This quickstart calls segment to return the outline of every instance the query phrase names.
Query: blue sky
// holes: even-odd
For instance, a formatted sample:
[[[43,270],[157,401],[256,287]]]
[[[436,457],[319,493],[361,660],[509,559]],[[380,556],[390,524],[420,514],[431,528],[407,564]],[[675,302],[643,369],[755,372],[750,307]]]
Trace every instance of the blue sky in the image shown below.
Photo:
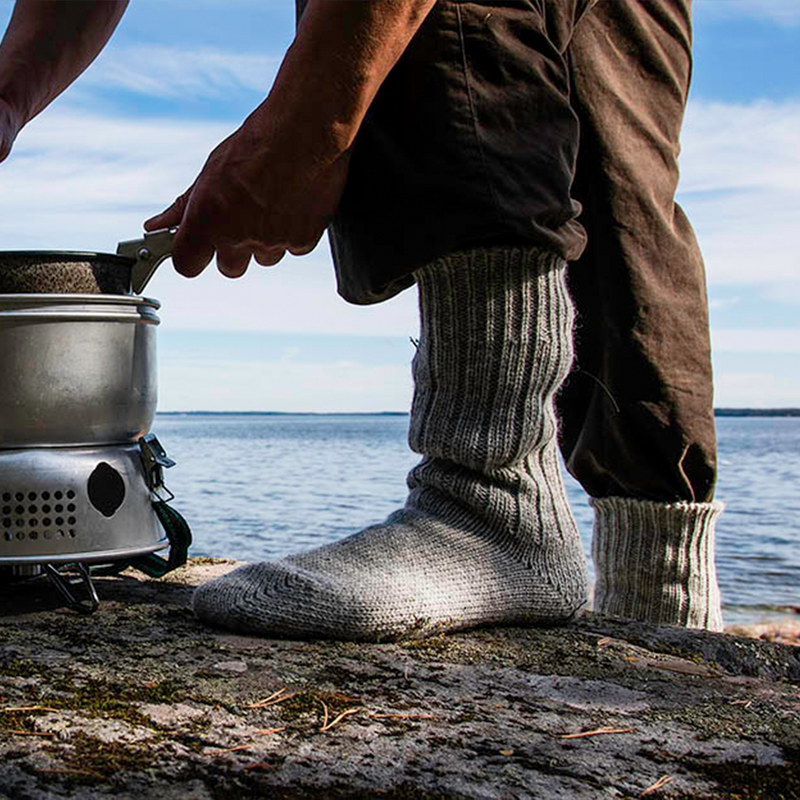
[[[214,145],[232,131],[265,95],[294,29],[292,0],[134,0],[111,43],[83,77],[20,135],[14,154],[0,169],[0,235],[3,249],[73,249],[115,252],[117,241],[137,237],[144,219],[160,210],[189,185]],[[707,261],[718,406],[800,406],[800,257],[795,243],[800,199],[800,0],[695,0],[695,73],[683,139],[681,202],[695,226]],[[160,336],[160,409],[325,411],[406,410],[411,391],[409,364],[417,328],[414,290],[384,305],[366,308],[351,307],[337,298],[326,244],[306,257],[286,259],[271,270],[254,265],[240,281],[223,280],[212,268],[191,282],[179,277],[165,263],[146,291],[163,302]],[[12,2],[0,0],[0,24],[11,15]]]

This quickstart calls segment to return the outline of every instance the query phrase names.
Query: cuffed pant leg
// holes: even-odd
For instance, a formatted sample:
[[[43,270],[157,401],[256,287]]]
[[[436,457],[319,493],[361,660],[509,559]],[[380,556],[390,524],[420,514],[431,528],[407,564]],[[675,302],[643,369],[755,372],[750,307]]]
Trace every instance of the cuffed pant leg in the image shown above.
[[[674,199],[678,178],[678,142],[690,76],[690,5],[688,0],[602,0],[580,23],[570,48],[574,106],[580,118],[582,138],[575,192],[585,209],[581,221],[589,232],[589,245],[583,257],[569,267],[569,286],[577,309],[576,366],[559,397],[562,450],[570,470],[592,497],[628,497],[665,502],[706,502],[713,496],[716,464],[706,287],[703,263],[691,226]]]

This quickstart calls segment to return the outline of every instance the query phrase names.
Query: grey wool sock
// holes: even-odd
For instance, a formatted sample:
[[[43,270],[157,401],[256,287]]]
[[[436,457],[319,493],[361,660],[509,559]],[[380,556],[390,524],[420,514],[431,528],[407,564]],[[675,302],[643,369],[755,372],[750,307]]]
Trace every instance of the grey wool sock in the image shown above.
[[[592,550],[596,573],[594,610],[605,614],[662,624],[722,631],[721,602],[714,561],[715,524],[724,506],[720,503],[659,502],[612,497],[589,501],[596,512]]]
[[[572,363],[572,308],[565,285],[563,260],[537,250],[494,248],[455,253],[415,272],[420,298],[421,338],[413,364],[415,387],[409,434],[410,445],[424,457],[408,476],[409,495],[405,506],[383,522],[338,542],[276,562],[246,565],[196,590],[194,610],[202,620],[235,630],[287,637],[377,641],[497,623],[557,623],[571,619],[586,602],[588,574],[580,540],[563,488],[557,457],[553,397]]]

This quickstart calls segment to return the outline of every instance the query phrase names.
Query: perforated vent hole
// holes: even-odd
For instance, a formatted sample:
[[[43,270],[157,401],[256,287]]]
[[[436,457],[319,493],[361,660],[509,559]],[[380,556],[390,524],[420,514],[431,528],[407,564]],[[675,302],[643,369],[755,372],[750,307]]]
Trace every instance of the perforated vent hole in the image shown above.
[[[1,510],[0,521],[0,542],[29,541],[75,538],[79,535],[74,527],[77,523],[77,505],[71,501],[65,506],[63,502],[50,505],[49,500],[74,500],[77,495],[73,489],[62,488],[43,491],[39,493],[31,490],[10,490],[0,491]],[[68,517],[61,515],[69,513]]]

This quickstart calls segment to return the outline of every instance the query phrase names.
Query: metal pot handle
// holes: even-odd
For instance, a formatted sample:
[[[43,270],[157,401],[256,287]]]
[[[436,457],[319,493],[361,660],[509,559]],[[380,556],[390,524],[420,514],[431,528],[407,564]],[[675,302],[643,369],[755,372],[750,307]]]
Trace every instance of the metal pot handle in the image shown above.
[[[133,294],[140,294],[150,280],[159,264],[171,255],[172,245],[177,228],[167,228],[150,233],[146,233],[143,238],[119,242],[117,249],[117,254],[134,260],[131,275],[131,286]]]

